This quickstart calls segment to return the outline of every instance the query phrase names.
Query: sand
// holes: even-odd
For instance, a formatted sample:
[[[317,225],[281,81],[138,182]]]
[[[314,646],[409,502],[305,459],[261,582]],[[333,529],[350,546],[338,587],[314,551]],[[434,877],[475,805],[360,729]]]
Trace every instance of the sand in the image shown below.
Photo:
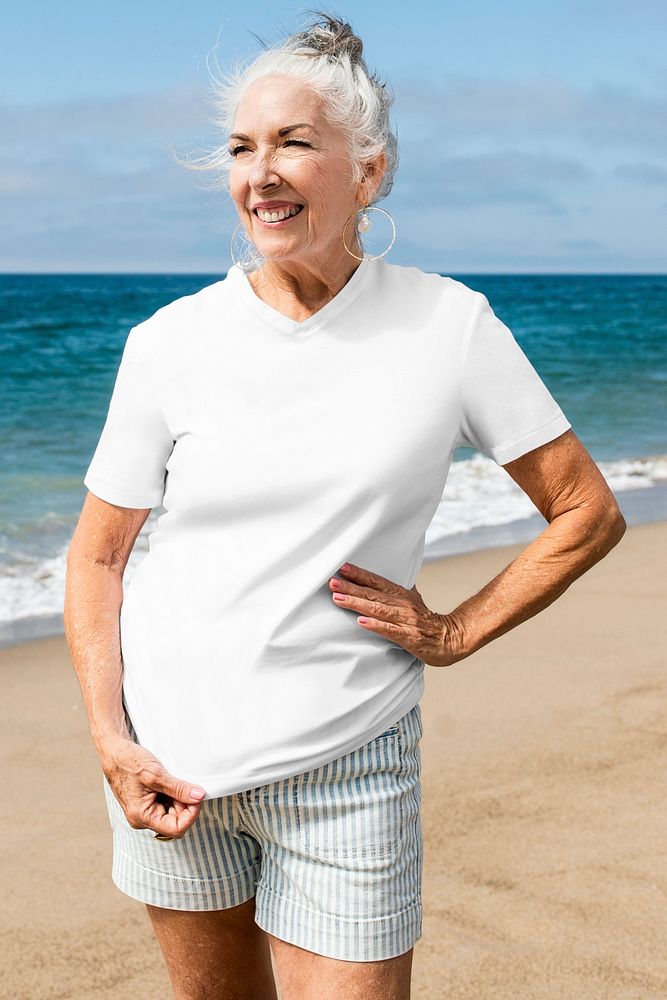
[[[618,546],[545,611],[451,668],[427,667],[423,712],[424,935],[415,948],[412,989],[415,1000],[639,1000],[667,996],[667,679],[666,522],[631,526]],[[132,1000],[170,997],[170,983],[143,905],[125,896],[110,882],[111,842],[99,764],[90,736],[77,681],[62,636],[0,650],[2,689],[0,740],[4,786],[0,994],[18,1000]],[[513,545],[425,564],[417,584],[428,605],[437,610],[448,611],[495,576],[524,546]]]

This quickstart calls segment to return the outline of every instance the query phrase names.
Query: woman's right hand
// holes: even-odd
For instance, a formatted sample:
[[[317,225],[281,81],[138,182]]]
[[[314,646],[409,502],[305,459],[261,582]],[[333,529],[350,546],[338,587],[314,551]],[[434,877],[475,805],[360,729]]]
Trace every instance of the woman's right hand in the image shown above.
[[[129,823],[134,829],[150,829],[166,838],[175,839],[181,838],[197,819],[205,791],[192,783],[174,777],[148,749],[136,743],[130,738],[121,738],[106,746],[101,756],[102,769],[111,788],[121,805]],[[202,796],[192,795],[198,789],[203,792]]]

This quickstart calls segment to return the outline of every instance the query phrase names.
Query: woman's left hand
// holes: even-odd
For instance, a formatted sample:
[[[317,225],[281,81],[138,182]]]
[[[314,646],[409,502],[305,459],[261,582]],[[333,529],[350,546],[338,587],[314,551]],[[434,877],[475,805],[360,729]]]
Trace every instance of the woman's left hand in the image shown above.
[[[415,585],[409,590],[382,576],[347,562],[337,571],[342,578],[332,577],[329,581],[333,602],[343,609],[355,612],[361,616],[360,626],[387,638],[403,647],[415,656],[434,666],[446,666],[465,658],[462,630],[454,615],[434,613],[425,604]]]

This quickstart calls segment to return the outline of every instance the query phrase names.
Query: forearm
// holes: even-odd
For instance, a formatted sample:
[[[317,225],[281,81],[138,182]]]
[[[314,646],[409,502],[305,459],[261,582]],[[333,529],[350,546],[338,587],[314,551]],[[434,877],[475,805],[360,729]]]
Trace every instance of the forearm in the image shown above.
[[[119,623],[123,596],[122,583],[122,571],[112,566],[78,557],[68,559],[65,593],[65,634],[72,662],[78,678],[94,744],[99,756],[116,739],[131,738],[126,726],[122,700],[122,665]]]
[[[462,659],[548,607],[580,576],[606,555],[620,540],[625,530],[625,522],[616,513],[602,514],[586,508],[574,508],[555,517],[538,536],[503,570],[475,595],[462,602],[448,617],[453,624]]]

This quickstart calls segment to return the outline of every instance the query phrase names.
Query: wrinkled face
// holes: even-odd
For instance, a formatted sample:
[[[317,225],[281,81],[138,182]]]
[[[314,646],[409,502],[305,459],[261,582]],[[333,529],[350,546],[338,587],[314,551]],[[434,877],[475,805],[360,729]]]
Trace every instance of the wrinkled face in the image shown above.
[[[329,259],[331,254],[347,256],[342,241],[342,232],[347,218],[361,206],[364,189],[351,181],[349,160],[342,132],[328,124],[323,114],[321,98],[300,80],[286,76],[271,75],[254,81],[240,100],[229,139],[229,148],[233,156],[230,173],[230,192],[246,231],[264,258],[279,261],[316,259],[321,262]],[[345,234],[347,246],[356,252],[354,220],[350,219]]]

